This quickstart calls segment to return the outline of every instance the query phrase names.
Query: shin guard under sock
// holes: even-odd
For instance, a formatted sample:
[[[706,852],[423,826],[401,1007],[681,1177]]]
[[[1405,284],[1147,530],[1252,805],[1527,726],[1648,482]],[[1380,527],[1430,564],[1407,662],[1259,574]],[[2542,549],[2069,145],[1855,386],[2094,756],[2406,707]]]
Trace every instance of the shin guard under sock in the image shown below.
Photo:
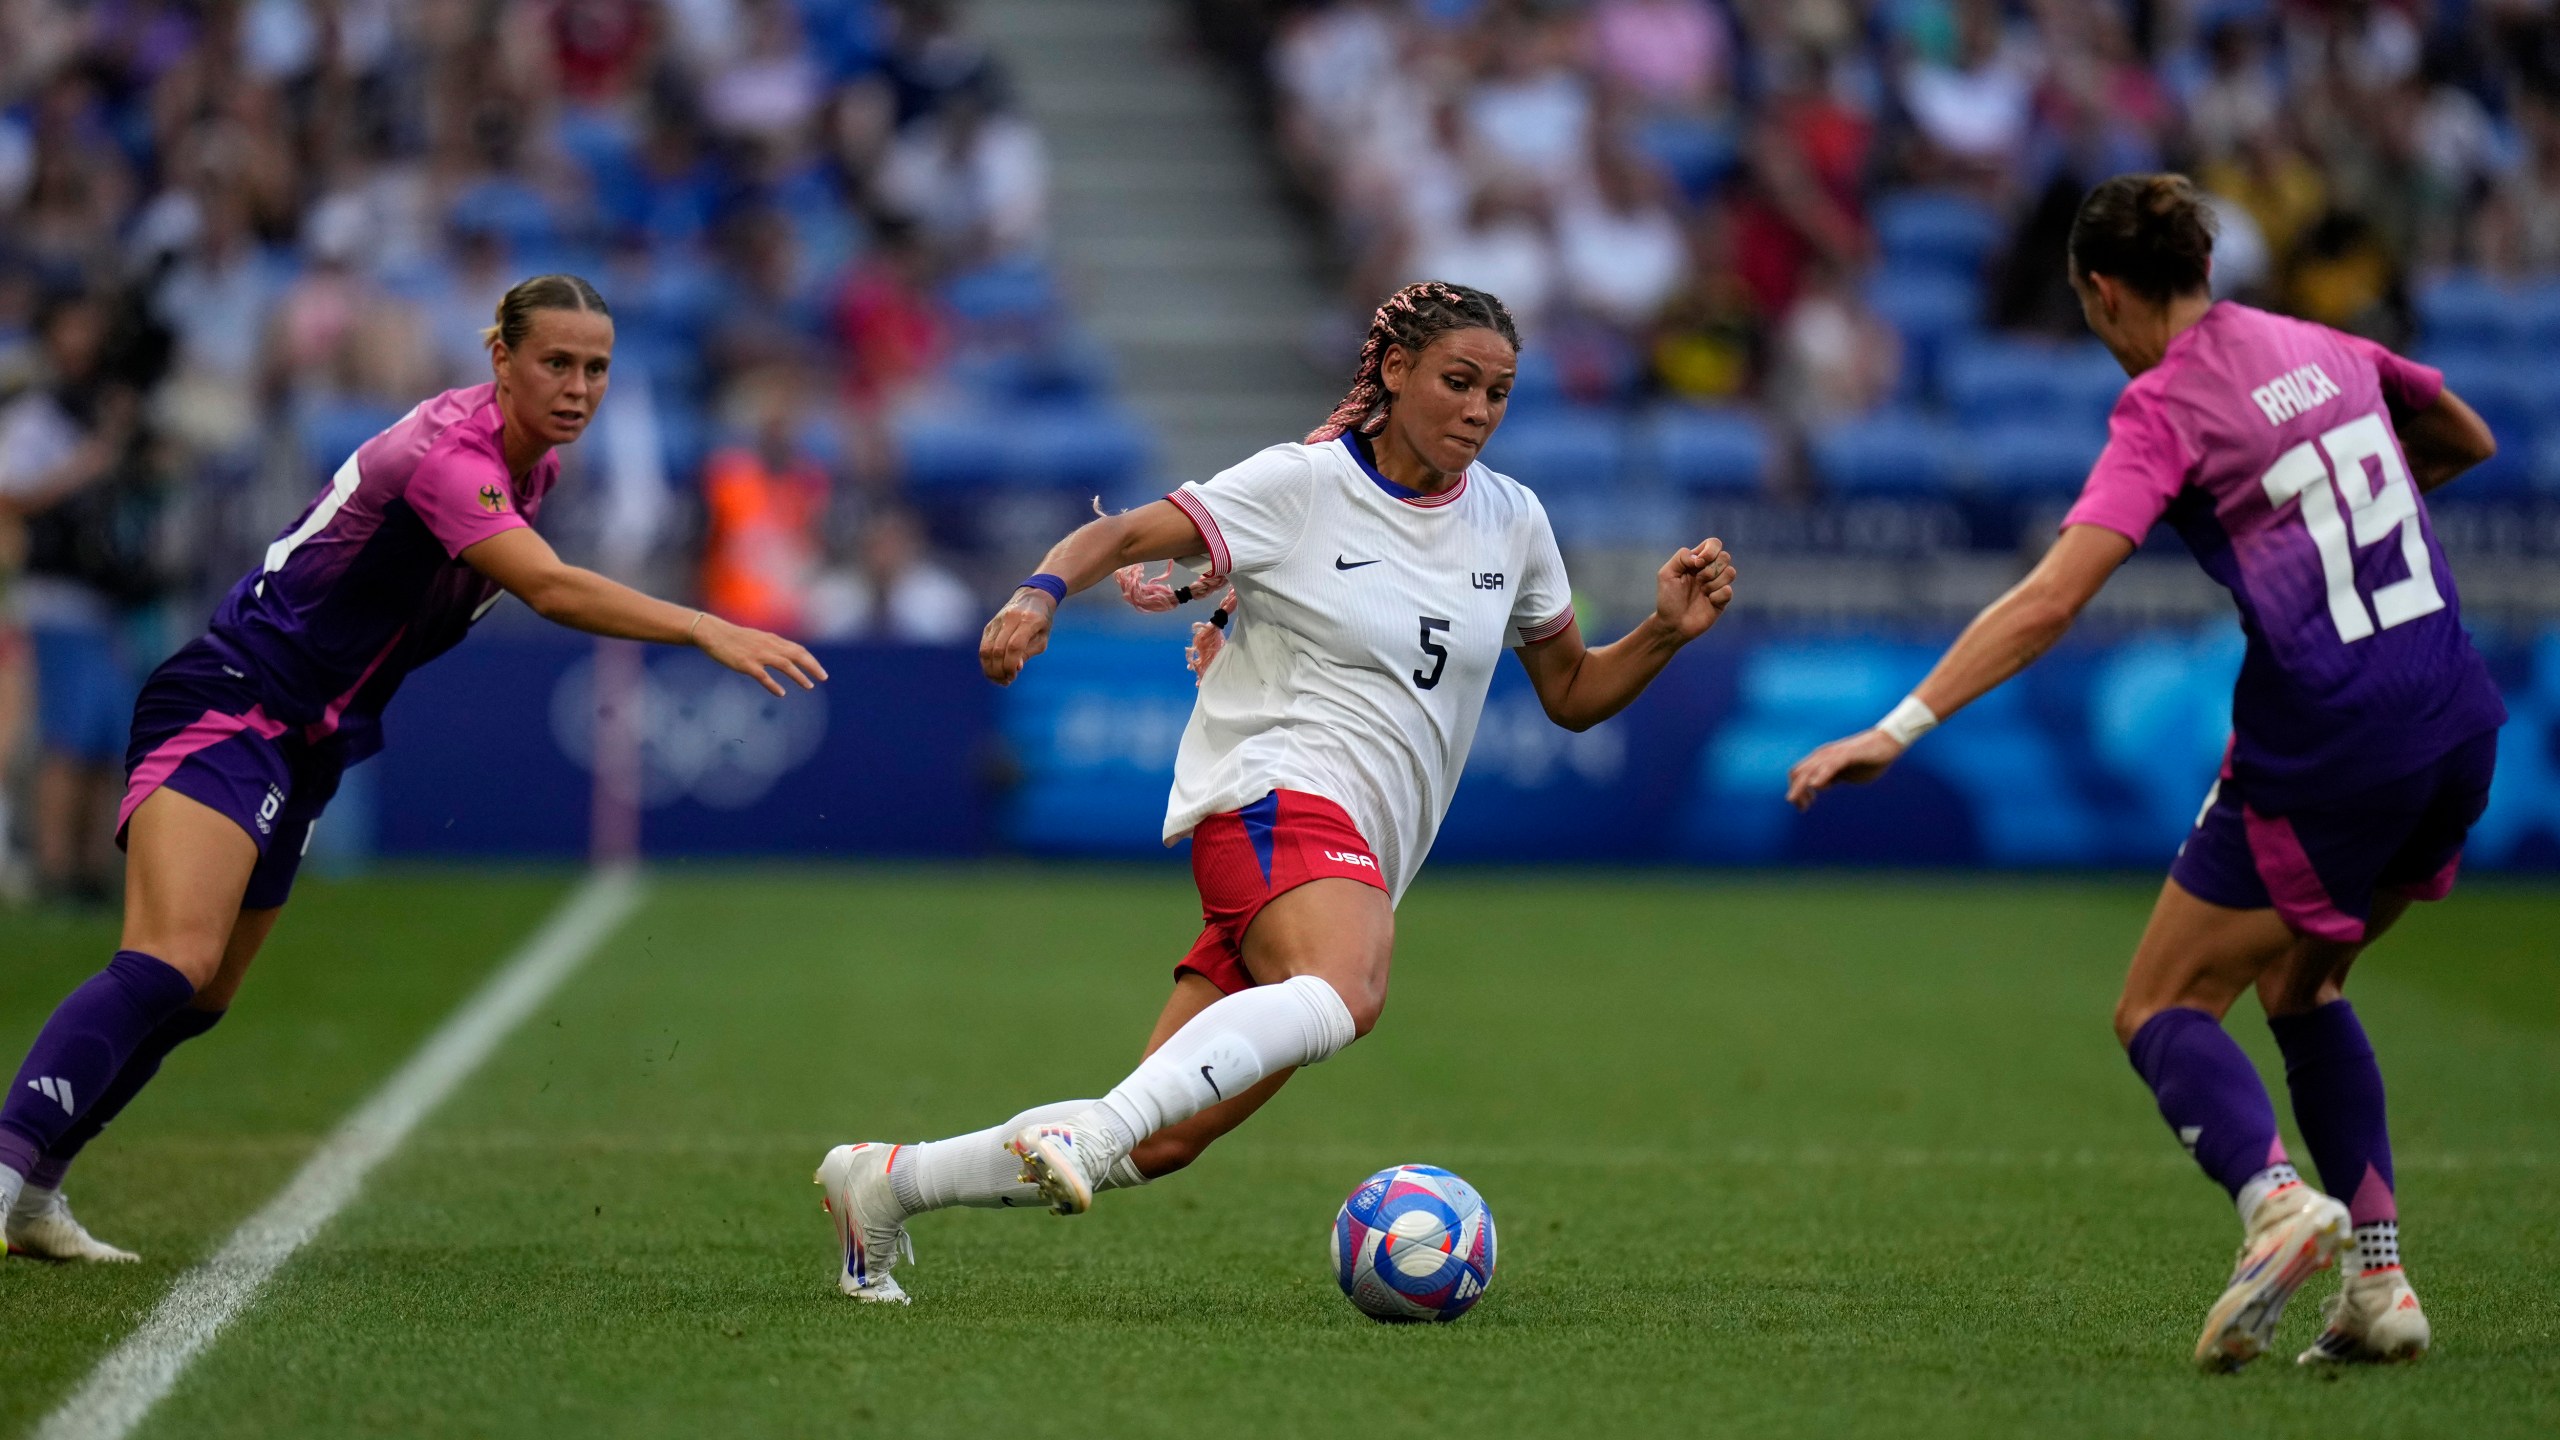
[[[181,1007],[153,1030],[127,1060],[95,1102],[85,1107],[79,1119],[44,1152],[26,1178],[31,1188],[58,1189],[74,1158],[154,1079],[166,1057],[180,1045],[204,1035],[222,1020],[226,1011],[198,1009],[191,1005]]]
[[[26,1177],[45,1154],[73,1130],[82,1115],[109,1091],[117,1074],[162,1024],[192,999],[196,987],[179,971],[153,956],[131,950],[118,952],[111,963],[61,1002],[38,1035],[0,1107],[0,1164]]]
[[[2194,1009],[2172,1008],[2154,1015],[2134,1037],[2127,1051],[2134,1067],[2155,1094],[2162,1117],[2199,1165],[2236,1200],[2255,1175],[2286,1160],[2268,1093],[2246,1054],[2212,1016]]]
[[[2351,1005],[2342,999],[2297,1016],[2270,1017],[2268,1022],[2286,1061],[2288,1086],[2299,1130],[2328,1193],[2347,1203],[2355,1227],[2398,1220],[2383,1082],[2373,1050]]]

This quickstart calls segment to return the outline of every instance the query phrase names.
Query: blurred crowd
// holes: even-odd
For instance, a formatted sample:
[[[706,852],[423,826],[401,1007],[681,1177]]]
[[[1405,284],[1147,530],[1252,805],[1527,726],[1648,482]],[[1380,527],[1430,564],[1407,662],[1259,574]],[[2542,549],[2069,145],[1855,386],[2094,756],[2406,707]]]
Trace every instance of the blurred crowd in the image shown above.
[[[112,814],[134,688],[357,444],[434,390],[488,379],[480,333],[502,291],[526,274],[574,270],[605,293],[618,322],[612,400],[569,462],[596,499],[560,508],[563,549],[747,621],[815,639],[960,640],[979,622],[969,545],[910,484],[898,436],[909,417],[986,403],[988,387],[1044,384],[1070,402],[1094,392],[1044,269],[1045,157],[988,46],[949,0],[0,0],[0,882],[10,881],[13,828],[51,892],[99,893],[112,869]]]
[[[2540,0],[1278,0],[1199,0],[1208,12],[1261,38],[1281,148],[1302,184],[1325,205],[1357,298],[1424,274],[1481,285],[1505,297],[1558,372],[1536,378],[1576,399],[1752,400],[1802,430],[1912,394],[1915,355],[1894,310],[1897,250],[1954,252],[1976,323],[2067,338],[2081,332],[2059,257],[2074,205],[2093,181],[2130,169],[2186,169],[2217,196],[2223,229],[2214,276],[2218,290],[2398,343],[2411,339],[2413,288],[2454,271],[2507,280],[2560,270],[2560,9]]]

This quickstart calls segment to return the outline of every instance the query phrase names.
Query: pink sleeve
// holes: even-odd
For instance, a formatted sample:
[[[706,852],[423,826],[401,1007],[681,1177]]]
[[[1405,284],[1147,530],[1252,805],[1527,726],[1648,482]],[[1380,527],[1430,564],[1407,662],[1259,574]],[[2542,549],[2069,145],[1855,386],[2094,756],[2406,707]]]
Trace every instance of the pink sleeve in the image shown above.
[[[2434,405],[2444,388],[2444,377],[2441,370],[2406,358],[2378,343],[2362,337],[2339,333],[2340,342],[2374,367],[2385,401],[2395,412],[2406,413],[2424,410]]]
[[[434,446],[419,460],[406,488],[405,499],[448,552],[455,557],[472,545],[528,523],[516,509],[503,465],[486,454],[448,442]]]
[[[2184,486],[2189,468],[2184,446],[2155,394],[2128,388],[2111,416],[2109,440],[2062,526],[2093,524],[2122,534],[2138,545]]]

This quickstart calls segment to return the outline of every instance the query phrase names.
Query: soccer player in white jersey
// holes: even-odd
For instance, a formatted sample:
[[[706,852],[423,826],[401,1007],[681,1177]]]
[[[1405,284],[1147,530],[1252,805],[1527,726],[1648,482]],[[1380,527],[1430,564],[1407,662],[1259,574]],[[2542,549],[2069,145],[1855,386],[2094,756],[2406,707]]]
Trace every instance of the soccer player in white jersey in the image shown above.
[[[1427,854],[1464,762],[1502,651],[1515,649],[1551,719],[1582,731],[1625,708],[1731,601],[1734,568],[1715,538],[1674,553],[1657,574],[1657,609],[1612,645],[1585,647],[1550,524],[1535,494],[1477,459],[1503,418],[1519,345],[1509,314],[1490,294],[1430,281],[1400,289],[1376,311],[1351,390],[1322,427],[1137,510],[1093,521],[1063,540],[985,628],[980,658],[989,678],[1007,685],[1044,649],[1057,603],[1131,565],[1170,559],[1206,564],[1202,593],[1233,583],[1233,632],[1204,666],[1197,703],[1180,745],[1163,838],[1189,837],[1207,927],[1181,963],[1141,1065],[1105,1097],[1042,1105],[970,1135],[917,1145],[849,1144],[830,1150],[816,1173],[843,1246],[839,1288],[862,1301],[905,1301],[892,1268],[912,1251],[903,1226],[914,1214],[955,1205],[1088,1209],[1098,1191],[1144,1183],[1181,1168],[1270,1099],[1296,1068],[1329,1058],[1375,1025],[1386,998],[1397,902]]]

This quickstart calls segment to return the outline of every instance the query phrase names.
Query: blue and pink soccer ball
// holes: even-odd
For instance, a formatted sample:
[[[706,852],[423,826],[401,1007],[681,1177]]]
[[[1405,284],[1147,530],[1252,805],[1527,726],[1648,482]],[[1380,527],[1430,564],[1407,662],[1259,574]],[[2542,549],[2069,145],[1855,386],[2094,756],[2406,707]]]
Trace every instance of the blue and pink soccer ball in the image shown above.
[[[1355,1189],[1342,1205],[1333,1227],[1331,1255],[1338,1284],[1352,1303],[1371,1318],[1384,1322],[1451,1321],[1470,1310],[1490,1284],[1495,1270],[1496,1238],[1493,1215],[1475,1190],[1457,1175],[1432,1165],[1404,1165],[1377,1172]]]

